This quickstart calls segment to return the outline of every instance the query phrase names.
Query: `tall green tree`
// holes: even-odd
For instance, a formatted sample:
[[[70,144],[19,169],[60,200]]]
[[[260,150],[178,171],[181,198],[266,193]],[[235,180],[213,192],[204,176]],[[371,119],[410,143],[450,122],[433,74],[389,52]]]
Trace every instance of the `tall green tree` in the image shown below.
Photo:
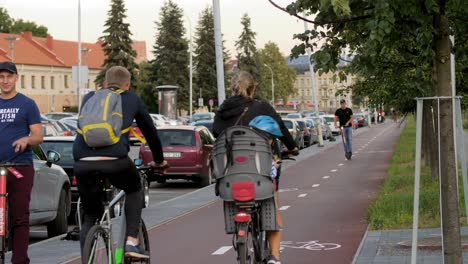
[[[275,102],[282,98],[284,103],[291,94],[297,93],[297,89],[294,88],[294,83],[296,79],[296,72],[287,65],[284,55],[280,51],[278,45],[272,42],[269,42],[265,44],[264,48],[258,51],[258,56],[263,63],[259,65],[261,74],[258,84],[259,83],[257,90],[260,90],[261,97],[271,102],[272,94],[271,72],[273,72]],[[269,66],[272,70],[270,72]],[[268,67],[264,65],[268,65]]]
[[[49,35],[48,30],[48,28],[42,25],[38,25],[34,22],[30,21],[25,21],[22,19],[17,19],[19,20],[15,20],[10,29],[10,33],[14,33],[17,34],[23,32],[32,32],[33,36],[42,37],[46,37]]]
[[[183,11],[174,1],[165,1],[160,11],[160,18],[156,23],[157,27],[156,40],[153,49],[154,59],[151,63],[151,68],[150,79],[154,87],[158,85],[176,85],[179,87],[177,96],[179,109],[183,109],[188,110],[189,106],[189,65],[188,42],[184,37],[185,31],[183,24]],[[157,99],[152,91],[146,91],[147,96],[145,99],[147,103],[157,102]]]
[[[195,34],[194,41],[193,59],[194,77],[194,99],[200,97],[200,91],[205,104],[206,105],[209,99],[217,100],[217,96],[218,92],[217,87],[216,56],[214,37],[214,21],[211,7],[207,7],[201,12]],[[229,79],[226,62],[229,56],[223,45],[224,60],[224,68],[225,81],[226,83]]]
[[[123,0],[112,0],[110,9],[108,12],[108,18],[105,24],[104,36],[100,37],[104,53],[106,57],[102,66],[103,68],[99,73],[95,81],[96,85],[101,86],[105,77],[105,74],[108,69],[113,66],[122,66],[128,69],[131,74],[131,88],[134,89],[137,87],[137,74],[138,66],[135,61],[137,53],[132,47],[131,33],[129,28],[129,24],[123,21],[128,17],[125,15],[126,9]]]
[[[0,7],[0,32],[5,33],[10,33],[11,27],[12,26],[14,21],[10,16],[5,8]]]
[[[241,20],[242,30],[241,34],[235,44],[238,53],[237,57],[239,69],[250,72],[257,81],[260,76],[259,65],[261,64],[257,55],[256,43],[255,39],[257,34],[251,30],[251,20],[248,14],[244,14]]]
[[[342,49],[348,49],[359,56],[353,64],[367,65],[367,70],[361,69],[362,82],[360,84],[362,89],[377,90],[371,99],[376,100],[375,95],[384,94],[391,83],[407,82],[409,85],[400,85],[397,94],[403,93],[403,97],[432,95],[439,96],[452,96],[450,81],[450,54],[451,50],[449,34],[457,33],[466,35],[466,17],[468,17],[468,5],[462,0],[436,0],[420,1],[386,0],[369,1],[363,0],[338,0],[308,1],[298,0],[287,6],[287,12],[299,18],[303,12],[315,15],[314,20],[309,22],[315,24],[315,28],[296,36],[305,42],[293,49],[294,54],[303,53],[307,46],[314,50],[313,56],[320,71],[328,71],[335,68]],[[457,180],[454,148],[452,106],[450,100],[441,100],[440,106],[441,162],[441,196],[443,229],[444,259],[446,263],[462,263],[457,190]],[[319,37],[324,44],[320,48],[314,41]],[[457,30],[461,23],[465,30]],[[462,39],[465,37],[456,35],[454,39]],[[358,70],[354,65],[351,69]]]

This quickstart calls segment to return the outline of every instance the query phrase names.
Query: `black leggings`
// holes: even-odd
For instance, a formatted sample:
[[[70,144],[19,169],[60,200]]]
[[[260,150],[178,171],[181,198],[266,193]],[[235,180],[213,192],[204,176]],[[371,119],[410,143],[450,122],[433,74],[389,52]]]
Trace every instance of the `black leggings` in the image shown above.
[[[90,229],[102,215],[104,210],[102,201],[103,190],[98,190],[99,182],[100,177],[108,177],[112,185],[125,191],[126,195],[125,202],[125,211],[127,227],[127,234],[133,237],[137,237],[141,216],[143,200],[143,195],[141,185],[140,177],[133,162],[128,157],[112,160],[86,161],[76,161],[74,165],[74,172],[77,180],[79,193],[84,211],[84,219],[80,235],[80,243],[82,248],[87,234]]]

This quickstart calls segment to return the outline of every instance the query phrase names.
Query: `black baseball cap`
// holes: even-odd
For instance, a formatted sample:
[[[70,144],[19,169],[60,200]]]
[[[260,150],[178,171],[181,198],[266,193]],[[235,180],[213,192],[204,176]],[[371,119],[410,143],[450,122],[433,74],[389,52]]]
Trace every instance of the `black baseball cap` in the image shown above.
[[[5,62],[0,63],[0,71],[7,71],[12,73],[17,74],[17,69],[15,63],[7,61]]]
[[[341,99],[340,102],[341,103],[346,103],[346,100],[345,99]]]

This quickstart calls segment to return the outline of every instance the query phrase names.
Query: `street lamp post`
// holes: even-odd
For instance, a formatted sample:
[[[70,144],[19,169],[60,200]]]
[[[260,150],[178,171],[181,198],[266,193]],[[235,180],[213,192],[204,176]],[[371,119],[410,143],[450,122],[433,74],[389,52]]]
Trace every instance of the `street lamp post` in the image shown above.
[[[266,64],[264,64],[270,71],[271,72],[272,92],[272,102],[271,102],[274,109],[275,105],[274,89],[274,80],[273,71],[271,67]]]
[[[9,41],[9,47],[11,51],[11,62],[14,62],[14,41],[18,40],[19,39],[15,36],[9,36],[5,38],[5,39]]]
[[[193,104],[192,99],[193,101],[193,66],[192,61],[193,53],[192,30],[191,22],[190,18],[187,15],[186,17],[189,24],[189,33],[190,37],[189,50],[189,113],[190,119],[192,116]]]

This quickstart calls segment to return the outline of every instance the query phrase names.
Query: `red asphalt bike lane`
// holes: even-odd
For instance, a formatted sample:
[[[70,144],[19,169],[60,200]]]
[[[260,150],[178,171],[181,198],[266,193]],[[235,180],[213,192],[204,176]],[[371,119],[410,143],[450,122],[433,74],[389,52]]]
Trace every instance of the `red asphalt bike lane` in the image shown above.
[[[393,123],[388,122],[373,127],[353,137],[353,160],[345,161],[342,144],[338,144],[287,168],[282,174],[280,184],[279,202],[284,223],[281,262],[285,264],[306,264],[319,263],[332,264],[351,263],[367,227],[365,219],[368,206],[375,197],[386,175],[393,149],[401,130]],[[225,235],[222,201],[217,201],[164,224],[149,230],[151,250],[151,263],[163,264],[202,263],[207,264],[236,263],[236,256],[232,246],[232,235]]]

